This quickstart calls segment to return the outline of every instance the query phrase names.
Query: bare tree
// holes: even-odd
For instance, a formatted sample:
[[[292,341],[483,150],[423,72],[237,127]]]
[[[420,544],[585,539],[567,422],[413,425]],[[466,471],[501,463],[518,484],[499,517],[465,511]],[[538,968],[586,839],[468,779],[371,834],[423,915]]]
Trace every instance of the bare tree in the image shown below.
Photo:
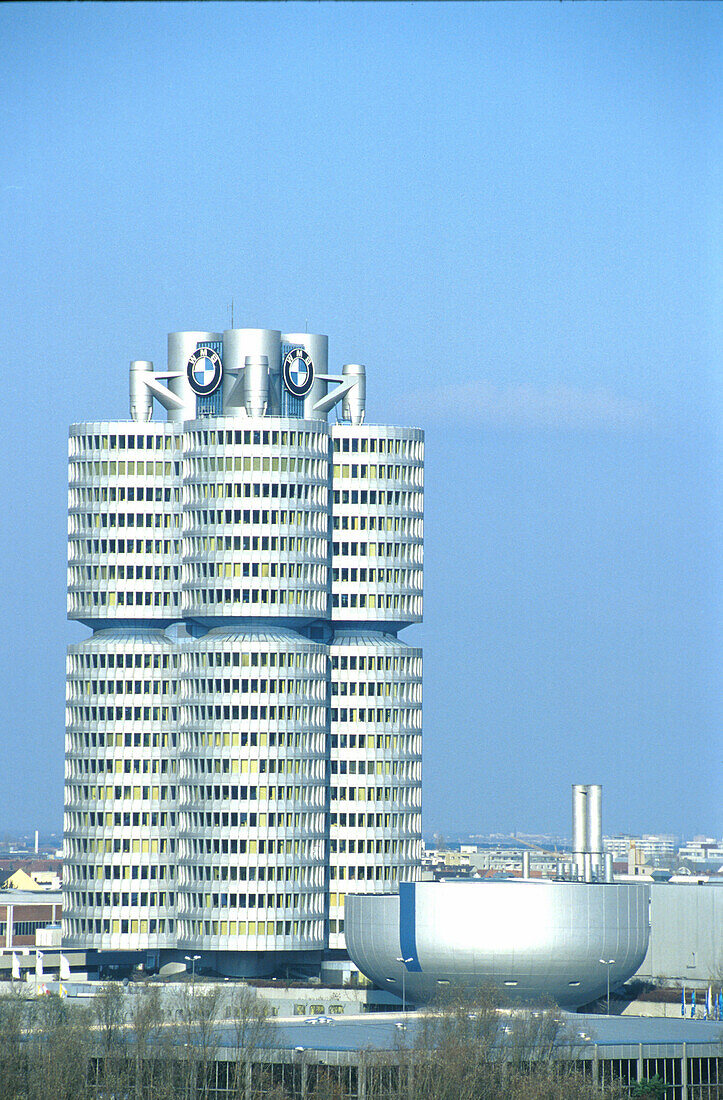
[[[495,992],[488,990],[428,1010],[417,1017],[413,1032],[401,1031],[397,1051],[391,1056],[367,1052],[366,1059],[371,1067],[367,1097],[371,1100],[528,1100],[598,1100],[620,1096],[616,1091],[601,1091],[569,1061],[560,1061],[559,1054],[564,1050],[567,1055],[574,1040],[567,1034],[560,1011],[554,1008],[509,1012],[500,1009]]]
[[[15,1100],[26,1095],[27,1065],[27,1046],[23,1042],[24,1032],[32,1025],[34,1004],[30,1002],[25,994],[13,990],[9,995],[0,997],[0,1100]]]
[[[133,1089],[132,1095],[137,1100],[173,1100],[175,1089],[173,1078],[174,1065],[172,1033],[165,1026],[159,986],[144,984],[134,986],[134,993],[130,999],[129,1022],[134,1058]]]
[[[254,1085],[252,1068],[254,1052],[271,1046],[273,1033],[268,1002],[258,996],[254,990],[245,985],[238,985],[233,989],[229,1006],[232,1024],[235,1054],[235,1063],[233,1071],[232,1095],[240,1100],[256,1100],[264,1095],[263,1088]]]
[[[218,1046],[217,1017],[221,990],[215,985],[205,989],[195,984],[182,986],[178,997],[176,1012],[184,1045],[183,1050],[183,1098],[207,1100],[211,1089],[211,1080],[215,1067],[215,1057]]]
[[[99,1050],[99,1076],[106,1096],[121,1094],[127,1092],[129,1071],[125,1046],[125,1019],[123,986],[116,982],[108,982],[103,984],[93,998],[92,1013]]]
[[[91,1020],[89,1010],[75,1006],[71,1009],[64,1000],[54,994],[48,994],[38,1000],[32,1039],[28,1046],[27,1073],[27,1086],[24,1095],[30,1100],[46,1100],[49,1096],[56,1100],[89,1100],[92,1095],[90,1072],[93,1043],[90,1027]]]

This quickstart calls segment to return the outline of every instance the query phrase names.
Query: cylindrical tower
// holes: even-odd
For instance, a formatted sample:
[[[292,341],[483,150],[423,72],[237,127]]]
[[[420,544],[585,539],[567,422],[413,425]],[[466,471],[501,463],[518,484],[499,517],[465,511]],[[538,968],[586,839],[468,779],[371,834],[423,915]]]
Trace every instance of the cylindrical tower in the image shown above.
[[[331,428],[333,443],[333,499],[332,620],[340,625],[350,622],[378,623],[393,632],[422,619],[423,556],[423,434],[420,430],[362,425],[358,426],[336,425]]]
[[[168,370],[155,375],[150,360],[133,360],[130,373],[131,421],[78,424],[69,433],[68,616],[89,625],[94,635],[69,649],[66,774],[64,942],[100,952],[128,952],[152,966],[171,953],[202,951],[225,973],[267,973],[279,958],[303,966],[325,949],[344,949],[344,895],[351,890],[385,890],[416,877],[420,866],[421,652],[398,641],[396,633],[422,616],[423,434],[418,430],[365,425],[365,370],[357,364],[342,369],[357,385],[345,395],[329,377],[327,336],[262,329],[233,329],[223,333],[186,330],[168,335]],[[343,424],[327,426],[327,413],[338,404]],[[153,401],[167,411],[167,420],[152,421]]]
[[[180,514],[180,479],[182,435],[169,423],[100,422],[72,426],[69,439],[68,616],[96,627],[104,622],[169,623],[181,615],[179,596],[181,519]]]
[[[220,418],[187,424],[183,482],[183,614],[211,626],[235,618],[270,618],[292,625],[328,616],[329,574],[328,438],[325,424],[269,418],[243,422]]]
[[[287,629],[246,626],[216,628],[201,638],[184,642],[182,680],[179,824],[179,946],[220,953],[319,950],[324,946],[326,797],[327,679],[327,649]]]
[[[145,951],[175,947],[177,766],[177,650],[161,629],[104,629],[68,649],[67,690],[63,943],[92,950]]]
[[[421,856],[421,759],[422,653],[386,633],[370,630],[337,630],[330,647],[331,667],[330,816],[330,949],[344,948],[344,900],[347,893],[390,892],[401,882],[418,879]]]

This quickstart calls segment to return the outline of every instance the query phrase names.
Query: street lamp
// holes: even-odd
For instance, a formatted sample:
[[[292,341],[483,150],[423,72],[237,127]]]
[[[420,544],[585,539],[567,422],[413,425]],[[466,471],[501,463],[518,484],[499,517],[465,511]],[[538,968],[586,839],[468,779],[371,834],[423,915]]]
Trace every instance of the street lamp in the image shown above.
[[[185,961],[192,961],[192,990],[195,994],[195,963],[202,957],[199,955],[195,955],[191,956],[185,956]]]
[[[402,990],[403,1014],[406,1014],[406,995],[405,988],[406,968],[406,964],[413,961],[413,957],[405,958],[401,957],[397,957],[397,961],[403,964],[402,977]]]
[[[607,980],[607,1015],[610,1015],[610,967],[615,963],[615,959],[601,959],[598,960],[602,965],[606,966]]]

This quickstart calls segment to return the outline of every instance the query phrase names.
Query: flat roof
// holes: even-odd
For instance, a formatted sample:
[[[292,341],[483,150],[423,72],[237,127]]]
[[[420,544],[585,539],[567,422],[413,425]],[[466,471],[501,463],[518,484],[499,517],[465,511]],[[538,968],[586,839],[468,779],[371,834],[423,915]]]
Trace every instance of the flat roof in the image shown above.
[[[30,890],[14,889],[0,890],[0,905],[57,905],[62,904],[62,890],[48,890],[42,887],[36,890]]]
[[[319,1023],[307,1018],[296,1021],[271,1021],[274,1031],[273,1048],[291,1050],[300,1048],[318,1051],[390,1050],[399,1047],[402,1035],[408,1042],[413,1042],[421,1023],[420,1016],[410,1012],[406,1018],[400,1013],[385,1013],[333,1019],[325,1016]],[[712,1021],[655,1017],[607,1016],[588,1014],[562,1013],[565,1034],[561,1038],[561,1046],[571,1041],[584,1047],[626,1047],[642,1045],[711,1045],[723,1051],[723,1025]],[[233,1029],[223,1027],[218,1035],[222,1046],[234,1046]],[[515,1016],[526,1014],[512,1012],[501,1017],[501,1027],[509,1026],[514,1030]]]

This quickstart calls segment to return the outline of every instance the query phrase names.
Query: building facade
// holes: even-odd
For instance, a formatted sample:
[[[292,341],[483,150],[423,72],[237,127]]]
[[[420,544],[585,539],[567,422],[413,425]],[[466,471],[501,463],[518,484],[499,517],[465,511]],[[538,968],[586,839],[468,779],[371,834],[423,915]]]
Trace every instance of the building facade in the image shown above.
[[[423,432],[365,424],[365,367],[346,364],[339,375],[328,374],[326,337],[255,329],[170,334],[167,371],[137,360],[130,369],[131,421],[77,424],[70,429],[68,615],[93,631],[68,652],[65,814],[64,944],[105,952],[203,952],[229,972],[270,971],[282,955],[296,960],[344,950],[344,898],[348,892],[384,892],[417,878],[421,851],[421,652],[397,636],[422,616]],[[168,412],[166,420],[152,420],[154,400]]]

